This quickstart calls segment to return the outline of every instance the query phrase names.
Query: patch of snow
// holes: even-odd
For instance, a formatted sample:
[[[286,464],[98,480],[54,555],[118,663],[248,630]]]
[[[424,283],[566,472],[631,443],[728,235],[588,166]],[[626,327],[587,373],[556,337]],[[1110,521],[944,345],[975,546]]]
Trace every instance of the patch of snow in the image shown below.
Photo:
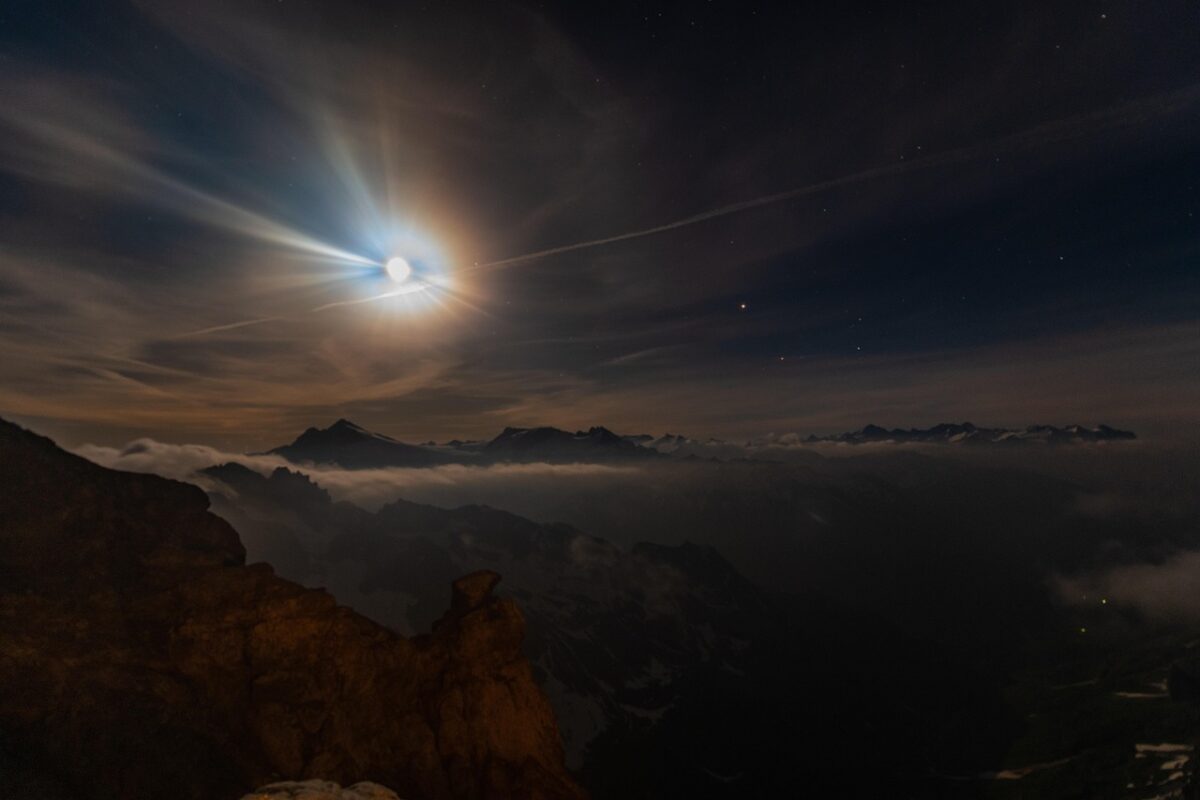
[[[1193,745],[1187,744],[1165,743],[1154,744],[1144,743],[1135,744],[1136,753],[1171,753],[1190,752],[1194,750]]]
[[[739,773],[731,776],[720,774],[710,769],[701,767],[702,771],[711,777],[723,783],[732,783],[738,780],[742,777],[743,773]]]
[[[628,704],[620,704],[620,707],[630,715],[653,722],[659,722],[665,714],[673,706],[669,704],[653,709],[647,709]]]
[[[608,727],[611,721],[609,713],[599,699],[573,691],[556,678],[542,658],[538,661],[547,676],[542,688],[554,707],[563,742],[565,759],[569,768],[576,769],[582,766],[587,745]]]
[[[630,689],[639,689],[668,684],[676,677],[675,671],[655,657],[651,657],[649,665],[641,674],[631,677],[624,682],[624,687]]]
[[[1065,758],[1054,761],[1035,764],[1022,767],[1005,769],[994,773],[986,774],[982,777],[997,780],[1018,780],[1023,778],[1030,774],[1035,772],[1060,766],[1072,760],[1071,758]]]

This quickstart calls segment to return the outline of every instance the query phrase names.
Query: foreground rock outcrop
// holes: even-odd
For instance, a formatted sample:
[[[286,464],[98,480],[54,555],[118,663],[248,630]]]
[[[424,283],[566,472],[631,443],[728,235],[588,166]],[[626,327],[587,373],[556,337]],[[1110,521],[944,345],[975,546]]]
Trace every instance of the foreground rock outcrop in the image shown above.
[[[409,798],[583,798],[565,769],[554,716],[520,651],[525,624],[514,602],[490,595],[498,576],[483,572],[455,583],[453,606],[428,635],[406,639],[335,603],[328,594],[279,579],[267,565],[245,566],[242,546],[234,529],[207,511],[207,497],[191,485],[100,468],[12,424],[0,421],[0,737],[12,756],[65,782],[79,798],[237,798],[249,787],[284,779],[320,778],[345,784],[373,780]]]
[[[362,782],[343,788],[334,782],[314,780],[280,782],[261,787],[250,794],[245,795],[241,800],[400,800],[396,794],[387,788],[374,783]]]

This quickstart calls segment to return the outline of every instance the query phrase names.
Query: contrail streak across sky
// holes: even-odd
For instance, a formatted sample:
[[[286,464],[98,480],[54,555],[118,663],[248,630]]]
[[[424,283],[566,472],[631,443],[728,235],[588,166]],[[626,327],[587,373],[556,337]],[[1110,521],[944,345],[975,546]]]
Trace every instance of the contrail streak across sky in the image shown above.
[[[659,234],[751,209],[802,198],[844,186],[925,169],[966,162],[986,155],[1032,145],[1044,145],[1100,131],[1132,124],[1179,110],[1200,99],[1200,84],[1173,92],[1158,95],[1100,111],[1044,123],[1033,128],[1006,136],[923,157],[908,159],[846,175],[726,205],[651,227],[555,247],[475,265],[463,271],[481,270],[516,264],[551,256]]]
[[[757,208],[807,197],[840,187],[928,169],[963,163],[988,155],[1011,152],[1026,147],[1047,145],[1116,128],[1130,126],[1182,110],[1200,99],[1200,84],[1098,111],[1051,121],[1020,132],[943,152],[901,161],[718,207],[655,226],[536,251],[467,267],[462,272],[501,268],[552,256],[655,235]],[[207,328],[180,335],[194,336],[247,327],[279,320],[284,317],[266,317]],[[404,292],[390,292],[366,298],[328,303],[301,313],[315,313],[338,307],[368,303],[395,296]]]

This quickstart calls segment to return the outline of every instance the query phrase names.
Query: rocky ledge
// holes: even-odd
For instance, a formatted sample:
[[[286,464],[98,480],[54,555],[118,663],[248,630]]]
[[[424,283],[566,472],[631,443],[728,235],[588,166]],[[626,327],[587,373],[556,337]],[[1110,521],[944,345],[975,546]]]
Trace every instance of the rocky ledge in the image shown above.
[[[500,576],[482,572],[455,582],[452,608],[428,635],[406,639],[335,603],[330,595],[282,580],[266,565],[246,566],[240,538],[228,524],[207,511],[207,497],[196,487],[152,476],[110,471],[63,451],[47,440],[0,419],[0,742],[7,758],[64,784],[75,798],[233,798],[250,787],[281,780],[373,781],[420,800],[448,798],[584,798],[566,770],[554,715],[520,650],[525,624],[514,602],[490,594]]]
[[[315,780],[280,782],[261,787],[250,794],[245,795],[241,800],[401,800],[394,792],[378,784],[367,782],[360,782],[345,788],[333,782],[313,779]]]

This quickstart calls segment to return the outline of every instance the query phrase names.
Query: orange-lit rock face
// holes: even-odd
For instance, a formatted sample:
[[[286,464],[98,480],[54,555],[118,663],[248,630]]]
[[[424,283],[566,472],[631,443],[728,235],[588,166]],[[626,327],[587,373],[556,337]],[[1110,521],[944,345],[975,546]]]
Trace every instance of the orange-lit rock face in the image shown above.
[[[244,796],[241,800],[400,800],[395,793],[385,787],[369,782],[362,782],[343,788],[332,782],[313,779],[299,782],[280,782],[261,787],[255,791]]]
[[[453,607],[429,635],[407,640],[336,604],[328,594],[278,579],[265,564],[247,567],[235,531],[206,511],[207,500],[197,488],[153,477],[108,471],[58,450],[49,442],[0,421],[0,727],[20,758],[64,779],[83,797],[234,797],[275,779],[321,778],[346,784],[369,779],[413,798],[578,798],[584,795],[564,770],[555,719],[520,650],[525,624],[514,602],[490,595],[499,575],[480,573],[455,582]]]

